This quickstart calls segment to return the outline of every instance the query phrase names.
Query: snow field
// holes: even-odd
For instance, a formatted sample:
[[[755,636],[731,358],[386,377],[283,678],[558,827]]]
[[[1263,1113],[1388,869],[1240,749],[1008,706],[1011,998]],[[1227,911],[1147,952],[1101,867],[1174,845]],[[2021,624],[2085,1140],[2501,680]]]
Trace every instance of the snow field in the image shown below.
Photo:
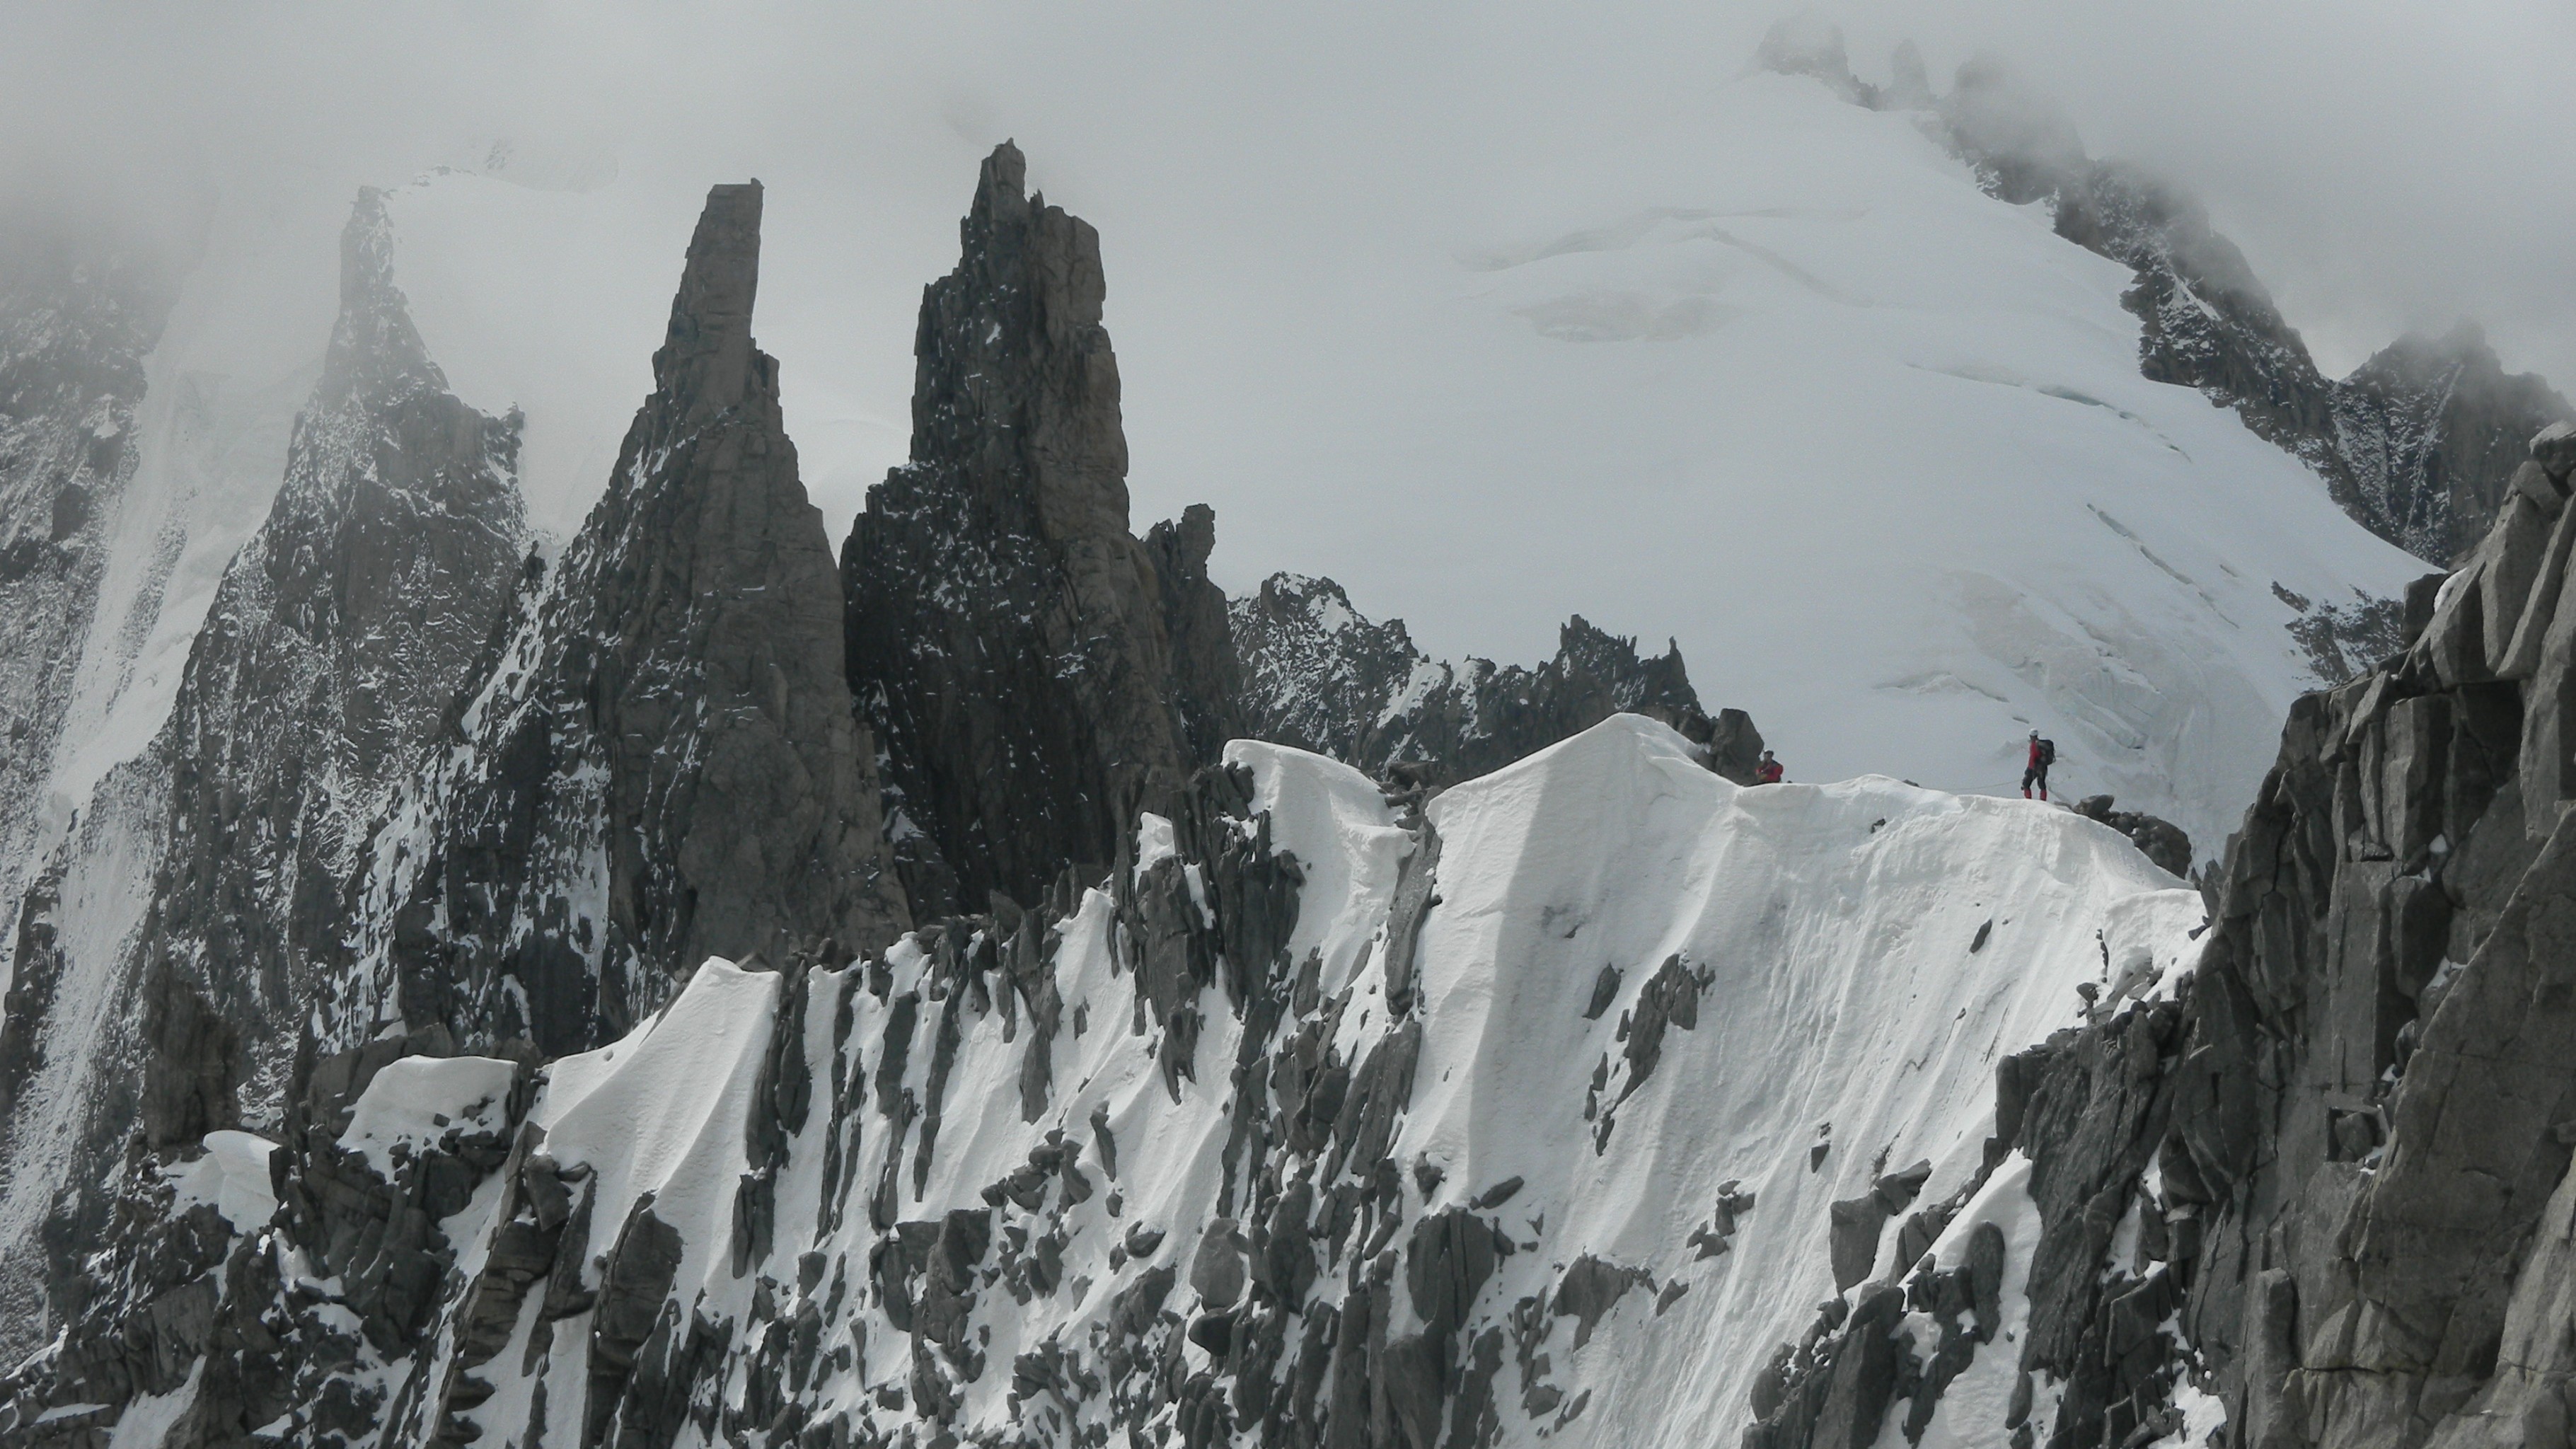
[[[1597,1408],[1616,1407],[1592,1439],[1597,1443],[1698,1443],[1710,1418],[1741,1428],[1753,1375],[1834,1294],[1826,1248],[1829,1203],[1865,1193],[1876,1175],[1928,1158],[1935,1168],[1920,1201],[1939,1201],[1975,1173],[1991,1125],[1995,1061],[2072,1022],[2078,982],[2099,982],[2102,947],[2093,938],[2117,909],[2158,906],[2157,921],[2186,930],[2200,921],[2198,904],[2110,829],[2026,801],[1950,796],[1871,776],[1830,786],[1737,787],[1709,773],[1663,728],[1623,716],[1526,762],[1443,795],[1429,812],[1442,834],[1441,904],[1426,927],[1421,954],[1428,1028],[1399,1162],[1421,1152],[1448,1169],[1442,1197],[1461,1200],[1513,1175],[1527,1183],[1503,1211],[1513,1232],[1543,1217],[1543,1251],[1507,1262],[1487,1301],[1508,1305],[1585,1251],[1691,1286],[1657,1321],[1649,1292],[1625,1295],[1587,1350],[1573,1357],[1567,1395],[1593,1389]],[[1673,953],[1715,975],[1699,998],[1697,1028],[1663,1036],[1663,1060],[1633,1097],[1609,1109],[1626,1084],[1617,1028],[1655,967]],[[1733,1252],[1705,1263],[1687,1245],[1727,1182],[1738,1180],[1757,1204],[1742,1216]],[[1617,1120],[1598,1154],[1582,1115],[1587,1083],[1606,1057],[1604,1104]],[[1624,973],[1617,1000],[1596,1022],[1580,1015],[1602,965]]]
[[[496,1132],[506,1127],[505,1103],[515,1068],[507,1061],[474,1055],[449,1058],[409,1057],[383,1067],[354,1106],[351,1123],[338,1139],[339,1147],[361,1155],[380,1176],[394,1180],[392,1157],[398,1147],[414,1152],[451,1132]]]
[[[2060,742],[2059,785],[2174,819],[2213,858],[2271,758],[2288,702],[2314,682],[2274,583],[2322,604],[2392,596],[2425,567],[2346,519],[2306,468],[2194,391],[2141,378],[2128,270],[2055,235],[2046,209],[1999,203],[1910,114],[1863,111],[1807,78],[1754,74],[1632,108],[1521,156],[1417,169],[1367,217],[1262,209],[1255,234],[1224,231],[1189,190],[1074,198],[1104,227],[1139,523],[1205,500],[1222,519],[1217,574],[1238,593],[1275,570],[1330,573],[1374,617],[1403,617],[1432,657],[1535,658],[1574,611],[1618,633],[1679,639],[1705,700],[1747,708],[1801,780],[1885,773],[1964,793],[2012,791],[2029,727]],[[431,352],[476,407],[527,410],[524,474],[533,522],[566,531],[597,495],[641,391],[672,255],[709,178],[629,171],[584,192],[534,190],[488,176],[442,172],[391,195],[400,274]],[[888,197],[864,219],[867,253],[815,267],[789,215],[826,202],[780,182],[772,315],[895,318],[877,344],[781,332],[790,421],[815,495],[835,527],[901,449],[910,307],[928,273],[887,276],[868,256],[947,255],[954,198]],[[1185,284],[1133,261],[1169,255],[1178,236],[1230,274]],[[1033,142],[1038,179],[1080,159]]]
[[[1470,1337],[1587,1254],[1642,1273],[1579,1351],[1560,1322],[1543,1342],[1548,1378],[1582,1414],[1530,1417],[1509,1364],[1498,1386],[1506,1443],[1698,1444],[1741,1430],[1752,1376],[1831,1293],[1826,1207],[1918,1158],[1935,1164],[1923,1200],[1947,1197],[1972,1174],[1991,1124],[1994,1061],[2077,1019],[2076,983],[2103,981],[2106,953],[2185,961],[2197,903],[2106,827],[2039,804],[1952,796],[1883,779],[1742,789],[1708,773],[1662,725],[1627,715],[1432,802],[1443,849],[1417,959],[1422,1052],[1392,1153],[1405,1179],[1405,1219],[1464,1203],[1513,1176],[1525,1184],[1489,1215],[1519,1243],[1468,1311]],[[928,958],[916,937],[888,953],[886,1001],[843,972],[807,974],[803,1044],[814,1100],[775,1186],[775,1250],[739,1280],[730,1263],[734,1188],[750,1162],[743,1138],[787,978],[711,960],[664,1012],[613,1047],[556,1062],[533,1114],[558,1162],[597,1175],[590,1255],[605,1251],[642,1192],[687,1243],[673,1297],[707,1320],[747,1325],[757,1295],[785,1322],[847,1280],[824,1345],[854,1345],[854,1371],[821,1376],[812,1408],[903,1423],[875,1394],[910,1380],[913,1351],[868,1296],[869,1208],[892,1137],[877,1080],[894,1003],[928,985]],[[905,1220],[971,1207],[1059,1131],[1094,1191],[1037,1213],[997,1207],[990,1267],[1011,1231],[1065,1233],[1063,1286],[1019,1305],[1003,1284],[979,1282],[971,1333],[987,1367],[961,1390],[960,1429],[1010,1423],[1011,1358],[1050,1339],[1088,1354],[1113,1297],[1158,1263],[1185,1270],[1165,1308],[1193,1314],[1186,1267],[1219,1207],[1241,1024],[1211,986],[1193,1078],[1168,1095],[1118,951],[1111,898],[1095,890],[1057,927],[1052,976],[1065,1008],[1044,1109],[1023,1122],[1019,1084],[1030,1019],[922,995],[899,1084],[927,1111],[942,1014],[958,1031],[928,1171],[915,1187],[923,1124],[904,1135],[896,1183]],[[1351,992],[1340,1027],[1344,1060],[1356,1060],[1386,1032],[1384,922],[1408,836],[1366,780],[1337,763],[1272,746],[1235,745],[1280,846],[1307,872],[1292,950],[1316,949]],[[546,1401],[560,1414],[584,1395],[587,1313],[540,1329],[532,1300],[512,1345],[482,1368],[501,1388],[473,1417],[511,1438],[526,1426],[532,1383],[514,1378],[529,1333],[554,1334]],[[1653,1072],[1636,1082],[1619,1032],[1663,960],[1708,973],[1693,1027],[1667,1029]],[[1946,1260],[1978,1221],[2005,1227],[2008,1290],[2022,1283],[2037,1226],[2016,1169],[1998,1170],[1936,1249]],[[865,1094],[846,1118],[846,1213],[826,1227],[822,1172],[835,1050]],[[1730,1180],[1755,1195],[1728,1252],[1702,1261],[1688,1242]],[[1985,1352],[1942,1416],[1981,1413],[2010,1354]],[[475,1272],[496,1192],[448,1226]],[[1146,1256],[1113,1268],[1110,1248],[1140,1223],[1168,1236]],[[1620,988],[1597,1020],[1583,1015],[1604,964],[1620,968]],[[1115,1179],[1091,1142],[1095,1109],[1117,1138]],[[1584,1105],[1605,1056],[1607,1140]],[[808,1290],[796,1265],[810,1251],[829,1265]],[[833,1016],[846,996],[853,1026],[836,1049]],[[1313,1294],[1336,1298],[1342,1273],[1325,1271]],[[1415,1165],[1442,1173],[1425,1198]]]
[[[204,1155],[170,1175],[176,1194],[173,1216],[183,1214],[196,1203],[214,1204],[236,1234],[264,1227],[274,1214],[278,1203],[271,1186],[270,1161],[276,1144],[247,1132],[226,1130],[210,1133],[203,1139]]]

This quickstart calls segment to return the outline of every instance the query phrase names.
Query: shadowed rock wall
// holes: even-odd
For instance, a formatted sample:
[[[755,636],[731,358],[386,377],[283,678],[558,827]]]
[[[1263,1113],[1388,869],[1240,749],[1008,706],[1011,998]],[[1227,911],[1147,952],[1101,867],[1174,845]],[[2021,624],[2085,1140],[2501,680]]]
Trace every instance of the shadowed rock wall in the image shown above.
[[[1118,368],[1101,320],[1105,286],[1097,234],[1089,224],[1026,193],[1024,157],[1007,142],[984,162],[955,271],[926,289],[919,323],[911,460],[873,488],[841,555],[849,616],[849,677],[885,748],[907,883],[926,908],[980,909],[993,890],[1033,900],[1067,862],[1107,862],[1120,827],[1150,803],[1174,800],[1191,766],[1211,760],[1228,727],[1230,647],[1204,575],[1214,516],[1198,509],[1149,547],[1130,534]]]
[[[528,589],[482,688],[458,719],[468,742],[374,843],[368,907],[381,1013],[417,1025],[442,1023],[468,1043],[527,1038],[552,1055],[620,1036],[710,954],[738,958],[832,937],[851,947],[887,942],[910,919],[887,858],[873,748],[848,703],[837,571],[778,412],[777,363],[753,344],[750,323],[757,282],[761,188],[754,184],[714,188],[691,243],[664,345],[654,356],[656,390],[637,413],[607,491],[545,585]]]

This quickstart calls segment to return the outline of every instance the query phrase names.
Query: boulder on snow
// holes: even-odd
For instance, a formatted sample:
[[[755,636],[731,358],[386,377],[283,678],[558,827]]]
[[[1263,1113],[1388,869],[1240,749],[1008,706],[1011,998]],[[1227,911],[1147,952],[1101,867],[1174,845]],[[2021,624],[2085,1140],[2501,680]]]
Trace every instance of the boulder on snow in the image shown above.
[[[2169,821],[2140,812],[2115,811],[2113,796],[2104,794],[2084,798],[2075,806],[2076,812],[2111,827],[2126,836],[2157,866],[2178,877],[2189,875],[2192,863],[2192,846],[2187,834]]]
[[[1232,1306],[1242,1293],[1247,1277],[1244,1247],[1236,1220],[1229,1217],[1211,1218],[1191,1261],[1189,1283],[1207,1307],[1220,1310]]]

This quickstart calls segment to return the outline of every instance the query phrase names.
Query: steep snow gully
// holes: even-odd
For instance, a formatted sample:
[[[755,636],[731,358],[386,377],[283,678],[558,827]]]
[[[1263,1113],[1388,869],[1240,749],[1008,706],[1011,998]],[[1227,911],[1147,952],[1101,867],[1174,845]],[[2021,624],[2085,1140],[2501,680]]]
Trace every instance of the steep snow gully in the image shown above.
[[[2223,708],[2228,761],[2289,720],[2223,862],[2186,887],[2190,842],[2155,817],[1858,779],[1753,787],[1754,719],[1703,705],[1681,659],[1573,618],[1538,668],[1433,661],[1326,580],[1286,574],[1233,601],[1208,576],[1216,520],[1205,506],[1136,534],[1098,234],[1034,193],[1010,144],[984,161],[955,271],[924,294],[910,459],[871,492],[836,561],[754,329],[762,189],[711,191],[609,486],[559,547],[520,485],[524,418],[453,394],[396,281],[398,206],[366,191],[344,231],[340,322],[271,472],[246,443],[193,492],[172,483],[155,331],[199,326],[158,282],[20,266],[0,298],[0,382],[16,390],[0,477],[0,596],[51,613],[1,674],[18,796],[0,818],[13,921],[0,1037],[1,1449],[653,1449],[1007,1445],[1443,1449],[1547,1443],[1807,1449],[2567,1445],[2571,1266],[2576,748],[2576,426],[2498,441],[2443,529],[2493,518],[2457,573],[2416,580],[2244,422],[2087,352],[2103,397],[2129,398],[2259,475],[2226,518],[2130,478],[2162,511],[2085,512],[2059,574],[2108,550],[2190,590],[2166,527],[2316,555],[2200,594],[2255,683],[2157,705]],[[1905,131],[1900,184],[2068,256],[2001,206],[2022,160],[1974,145],[1965,76],[1942,155]],[[2094,658],[2195,658],[2206,629],[2095,591]],[[1886,121],[1769,74],[1736,103],[1875,138]],[[185,523],[199,504],[261,492],[269,511],[246,539]],[[2156,261],[2193,216],[2155,211],[2138,279],[2201,285]],[[2014,679],[2054,657],[2013,630],[1976,646]],[[1838,46],[1769,58],[1851,92]],[[2399,594],[2313,608],[2284,581]],[[2339,687],[2290,700],[2303,650]]]

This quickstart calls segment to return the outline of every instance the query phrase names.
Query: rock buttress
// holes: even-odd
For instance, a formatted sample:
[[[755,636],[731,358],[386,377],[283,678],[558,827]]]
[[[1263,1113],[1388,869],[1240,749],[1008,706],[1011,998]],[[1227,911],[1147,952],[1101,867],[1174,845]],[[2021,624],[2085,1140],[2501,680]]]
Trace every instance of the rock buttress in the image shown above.
[[[200,992],[206,1010],[242,1037],[244,1080],[211,1089],[187,1011],[167,1012],[170,1040],[153,1039],[145,1080],[145,1129],[154,1147],[182,1145],[242,1117],[273,1132],[304,1019],[338,1014],[350,966],[347,884],[368,831],[400,785],[414,778],[510,601],[528,541],[516,472],[518,417],[488,418],[454,397],[411,322],[392,271],[392,236],[380,193],[362,191],[342,239],[342,307],[315,393],[296,423],[284,481],[266,521],[232,563],[192,651],[162,747],[171,760],[170,846],[139,969],[173,978],[151,995],[176,1002]]]
[[[529,1037],[551,1055],[614,1040],[710,955],[740,958],[831,938],[850,950],[884,944],[909,918],[888,862],[872,746],[849,704],[837,572],[779,413],[777,364],[752,341],[762,192],[757,183],[714,188],[694,234],[649,398],[638,411],[605,494],[547,582],[523,589],[518,618],[458,723],[468,743],[373,843],[370,917],[387,975],[379,1009],[415,1025],[442,1021],[467,1042]]]
[[[1007,142],[985,161],[955,271],[926,288],[917,337],[912,458],[872,489],[842,554],[849,613],[849,679],[880,734],[910,885],[925,911],[935,901],[980,910],[993,889],[1033,901],[1067,862],[1107,862],[1120,825],[1151,803],[1170,808],[1193,765],[1210,761],[1226,727],[1222,702],[1203,693],[1221,685],[1232,650],[1199,593],[1213,516],[1192,516],[1157,550],[1131,536],[1117,364],[1101,320],[1105,286],[1097,234],[1088,223],[1025,193],[1025,158]],[[1195,577],[1164,580],[1156,554]]]

